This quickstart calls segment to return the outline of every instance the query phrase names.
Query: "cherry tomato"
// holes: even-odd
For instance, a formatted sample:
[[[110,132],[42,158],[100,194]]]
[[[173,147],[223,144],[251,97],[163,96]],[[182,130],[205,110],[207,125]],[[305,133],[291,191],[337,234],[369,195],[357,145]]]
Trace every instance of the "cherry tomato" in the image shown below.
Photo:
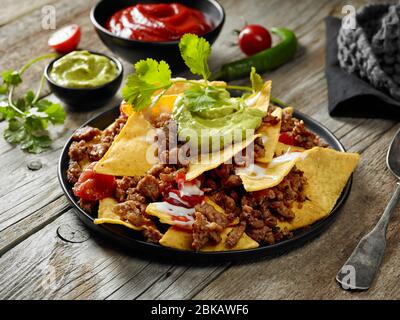
[[[284,143],[282,144],[290,145],[294,146],[295,144],[295,140],[292,136],[285,132],[283,133],[281,133],[279,137],[279,142]]]
[[[113,176],[95,173],[93,169],[97,162],[93,162],[83,171],[73,189],[74,194],[79,197],[83,200],[90,201],[96,201],[113,195],[116,185],[115,177]]]
[[[250,56],[267,49],[271,47],[272,43],[272,39],[270,34],[267,29],[260,25],[246,25],[241,31],[239,35],[239,45],[243,53]]]
[[[48,41],[48,45],[56,51],[60,53],[67,53],[72,51],[76,49],[80,40],[81,34],[80,28],[77,24],[74,24],[63,27],[52,34]]]

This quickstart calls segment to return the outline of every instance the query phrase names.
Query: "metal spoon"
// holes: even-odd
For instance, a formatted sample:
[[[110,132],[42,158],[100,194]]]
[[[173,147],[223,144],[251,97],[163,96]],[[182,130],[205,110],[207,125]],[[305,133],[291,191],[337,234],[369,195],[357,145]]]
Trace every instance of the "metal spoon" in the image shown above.
[[[341,285],[344,290],[368,290],[372,283],[381,263],[384,253],[386,245],[386,234],[389,221],[395,210],[397,204],[400,198],[400,129],[393,139],[388,150],[386,162],[389,169],[398,179],[396,189],[383,214],[373,230],[362,238],[349,258],[337,275],[336,279]]]

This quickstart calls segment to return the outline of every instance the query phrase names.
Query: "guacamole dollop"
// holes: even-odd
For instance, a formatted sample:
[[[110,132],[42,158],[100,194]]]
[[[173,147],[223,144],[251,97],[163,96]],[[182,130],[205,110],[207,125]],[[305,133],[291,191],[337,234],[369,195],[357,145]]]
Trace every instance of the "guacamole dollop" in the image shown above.
[[[228,91],[224,88],[212,87],[208,87],[204,90],[198,89],[188,90],[176,101],[173,110],[173,118],[178,124],[178,131],[179,139],[199,143],[202,148],[207,145],[214,150],[219,149],[235,141],[241,141],[246,138],[246,134],[253,133],[261,125],[262,119],[266,114],[265,112],[256,108],[249,108],[242,97],[231,97]]]
[[[115,79],[118,74],[118,69],[115,63],[105,56],[91,53],[87,51],[73,51],[54,62],[50,71],[50,77],[59,85],[70,88],[90,88],[103,85]]]

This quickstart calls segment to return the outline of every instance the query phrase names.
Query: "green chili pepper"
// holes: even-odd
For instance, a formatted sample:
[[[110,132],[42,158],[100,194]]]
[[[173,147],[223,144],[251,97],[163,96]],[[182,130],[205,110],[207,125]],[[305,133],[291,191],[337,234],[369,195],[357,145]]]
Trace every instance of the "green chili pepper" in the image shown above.
[[[216,80],[219,79],[229,81],[247,77],[251,71],[251,67],[255,67],[258,73],[263,73],[269,70],[275,69],[290,60],[295,55],[297,48],[297,39],[293,31],[285,28],[272,28],[271,32],[281,38],[281,42],[273,47],[260,52],[250,57],[228,63],[222,66],[221,69],[212,76],[212,80]]]

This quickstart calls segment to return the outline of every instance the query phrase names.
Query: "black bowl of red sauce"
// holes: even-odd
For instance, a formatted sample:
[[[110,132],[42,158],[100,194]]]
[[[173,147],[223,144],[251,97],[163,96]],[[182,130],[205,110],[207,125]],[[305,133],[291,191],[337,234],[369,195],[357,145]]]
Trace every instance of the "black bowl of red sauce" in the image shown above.
[[[93,7],[90,14],[91,20],[99,37],[108,48],[126,61],[133,63],[139,60],[149,58],[165,61],[176,70],[184,66],[179,50],[178,44],[181,37],[185,33],[193,33],[203,37],[213,44],[219,35],[225,21],[225,13],[223,7],[215,0],[207,0],[195,1],[191,0],[167,1],[143,0],[139,1],[121,0],[102,0]]]

